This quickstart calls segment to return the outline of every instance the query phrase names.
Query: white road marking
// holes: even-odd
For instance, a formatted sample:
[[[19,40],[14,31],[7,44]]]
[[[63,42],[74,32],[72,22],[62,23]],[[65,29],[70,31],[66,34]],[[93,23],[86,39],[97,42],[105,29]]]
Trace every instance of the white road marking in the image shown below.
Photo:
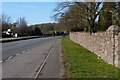
[[[22,52],[25,53],[25,51]]]
[[[7,59],[12,59],[14,57],[12,56],[11,56]]]
[[[0,64],[1,63],[4,61],[0,60]]]
[[[19,55],[21,54],[16,54],[16,56]]]
[[[28,51],[30,50],[29,48]]]

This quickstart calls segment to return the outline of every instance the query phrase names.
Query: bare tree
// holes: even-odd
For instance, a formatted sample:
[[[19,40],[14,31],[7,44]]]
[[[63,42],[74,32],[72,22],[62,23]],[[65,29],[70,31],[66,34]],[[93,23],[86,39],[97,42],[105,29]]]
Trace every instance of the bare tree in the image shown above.
[[[17,25],[20,29],[21,35],[27,35],[27,23],[25,19],[25,17],[21,17],[23,18],[19,18],[19,20],[17,20]]]
[[[10,25],[11,20],[12,19],[8,16],[4,14],[3,13],[0,19],[0,23],[2,26],[2,31],[6,31],[7,29],[11,28],[11,23]]]
[[[60,3],[56,9],[54,11],[57,13],[53,16],[56,21],[57,19],[57,21],[60,25],[60,22],[62,26],[64,22],[64,25],[65,23],[64,27],[66,27],[65,25],[69,26],[67,27],[73,28],[79,26],[80,26],[80,27],[84,25],[86,27],[84,27],[87,32],[88,30],[90,33],[95,32],[97,31],[94,29],[98,29],[94,27],[96,27],[96,23],[98,22],[100,14],[104,11],[111,12],[112,12],[113,18],[111,19],[115,20],[117,20],[112,22],[116,22],[115,25],[118,22],[119,22],[119,17],[118,17],[120,12],[119,7],[119,2],[108,3],[104,2],[100,1],[102,2],[81,2],[75,1],[73,2],[66,2]],[[66,9],[67,7],[67,11]]]

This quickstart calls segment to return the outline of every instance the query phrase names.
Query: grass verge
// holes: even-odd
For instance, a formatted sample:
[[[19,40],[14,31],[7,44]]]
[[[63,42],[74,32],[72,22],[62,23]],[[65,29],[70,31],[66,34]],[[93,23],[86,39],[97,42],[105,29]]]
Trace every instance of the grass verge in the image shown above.
[[[70,78],[118,78],[118,72],[120,69],[117,68],[109,64],[106,64],[103,60],[99,59],[97,59],[97,56],[93,53],[87,49],[83,47],[78,44],[77,44],[72,41],[67,37],[66,37],[62,39],[62,45],[64,56],[64,58],[68,65],[67,66],[67,77]]]
[[[41,36],[35,36],[31,37],[27,37],[19,38],[10,39],[0,40],[0,42],[4,43],[5,42],[10,42],[15,41],[24,40],[36,38],[41,38]]]

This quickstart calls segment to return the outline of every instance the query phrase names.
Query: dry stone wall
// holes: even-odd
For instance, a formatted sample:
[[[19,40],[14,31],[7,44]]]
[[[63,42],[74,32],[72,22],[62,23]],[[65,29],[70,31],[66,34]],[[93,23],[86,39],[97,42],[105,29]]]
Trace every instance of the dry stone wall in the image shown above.
[[[81,32],[71,32],[70,35],[70,39],[86,48],[98,55],[98,57],[100,57],[101,58],[109,64],[115,65],[115,66],[120,68],[120,27],[118,26],[117,26],[113,25],[115,26],[111,26],[104,32],[98,32],[90,35],[89,33]]]

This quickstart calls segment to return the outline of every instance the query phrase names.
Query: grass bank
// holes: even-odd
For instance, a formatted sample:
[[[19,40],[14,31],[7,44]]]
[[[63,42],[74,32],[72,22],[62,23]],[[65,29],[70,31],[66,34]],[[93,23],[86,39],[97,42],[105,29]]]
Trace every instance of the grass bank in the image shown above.
[[[65,61],[68,63],[67,68],[67,77],[70,78],[118,78],[118,74],[119,76],[118,72],[120,69],[117,68],[109,64],[106,64],[103,60],[99,59],[98,60],[96,55],[85,48],[81,46],[80,45],[75,43],[72,41],[67,37],[66,37],[62,39],[62,45],[64,56]]]
[[[19,38],[10,39],[0,40],[0,42],[4,43],[5,42],[9,42],[22,40],[32,39],[37,38],[41,38],[43,36],[35,36],[31,37],[27,37]]]

